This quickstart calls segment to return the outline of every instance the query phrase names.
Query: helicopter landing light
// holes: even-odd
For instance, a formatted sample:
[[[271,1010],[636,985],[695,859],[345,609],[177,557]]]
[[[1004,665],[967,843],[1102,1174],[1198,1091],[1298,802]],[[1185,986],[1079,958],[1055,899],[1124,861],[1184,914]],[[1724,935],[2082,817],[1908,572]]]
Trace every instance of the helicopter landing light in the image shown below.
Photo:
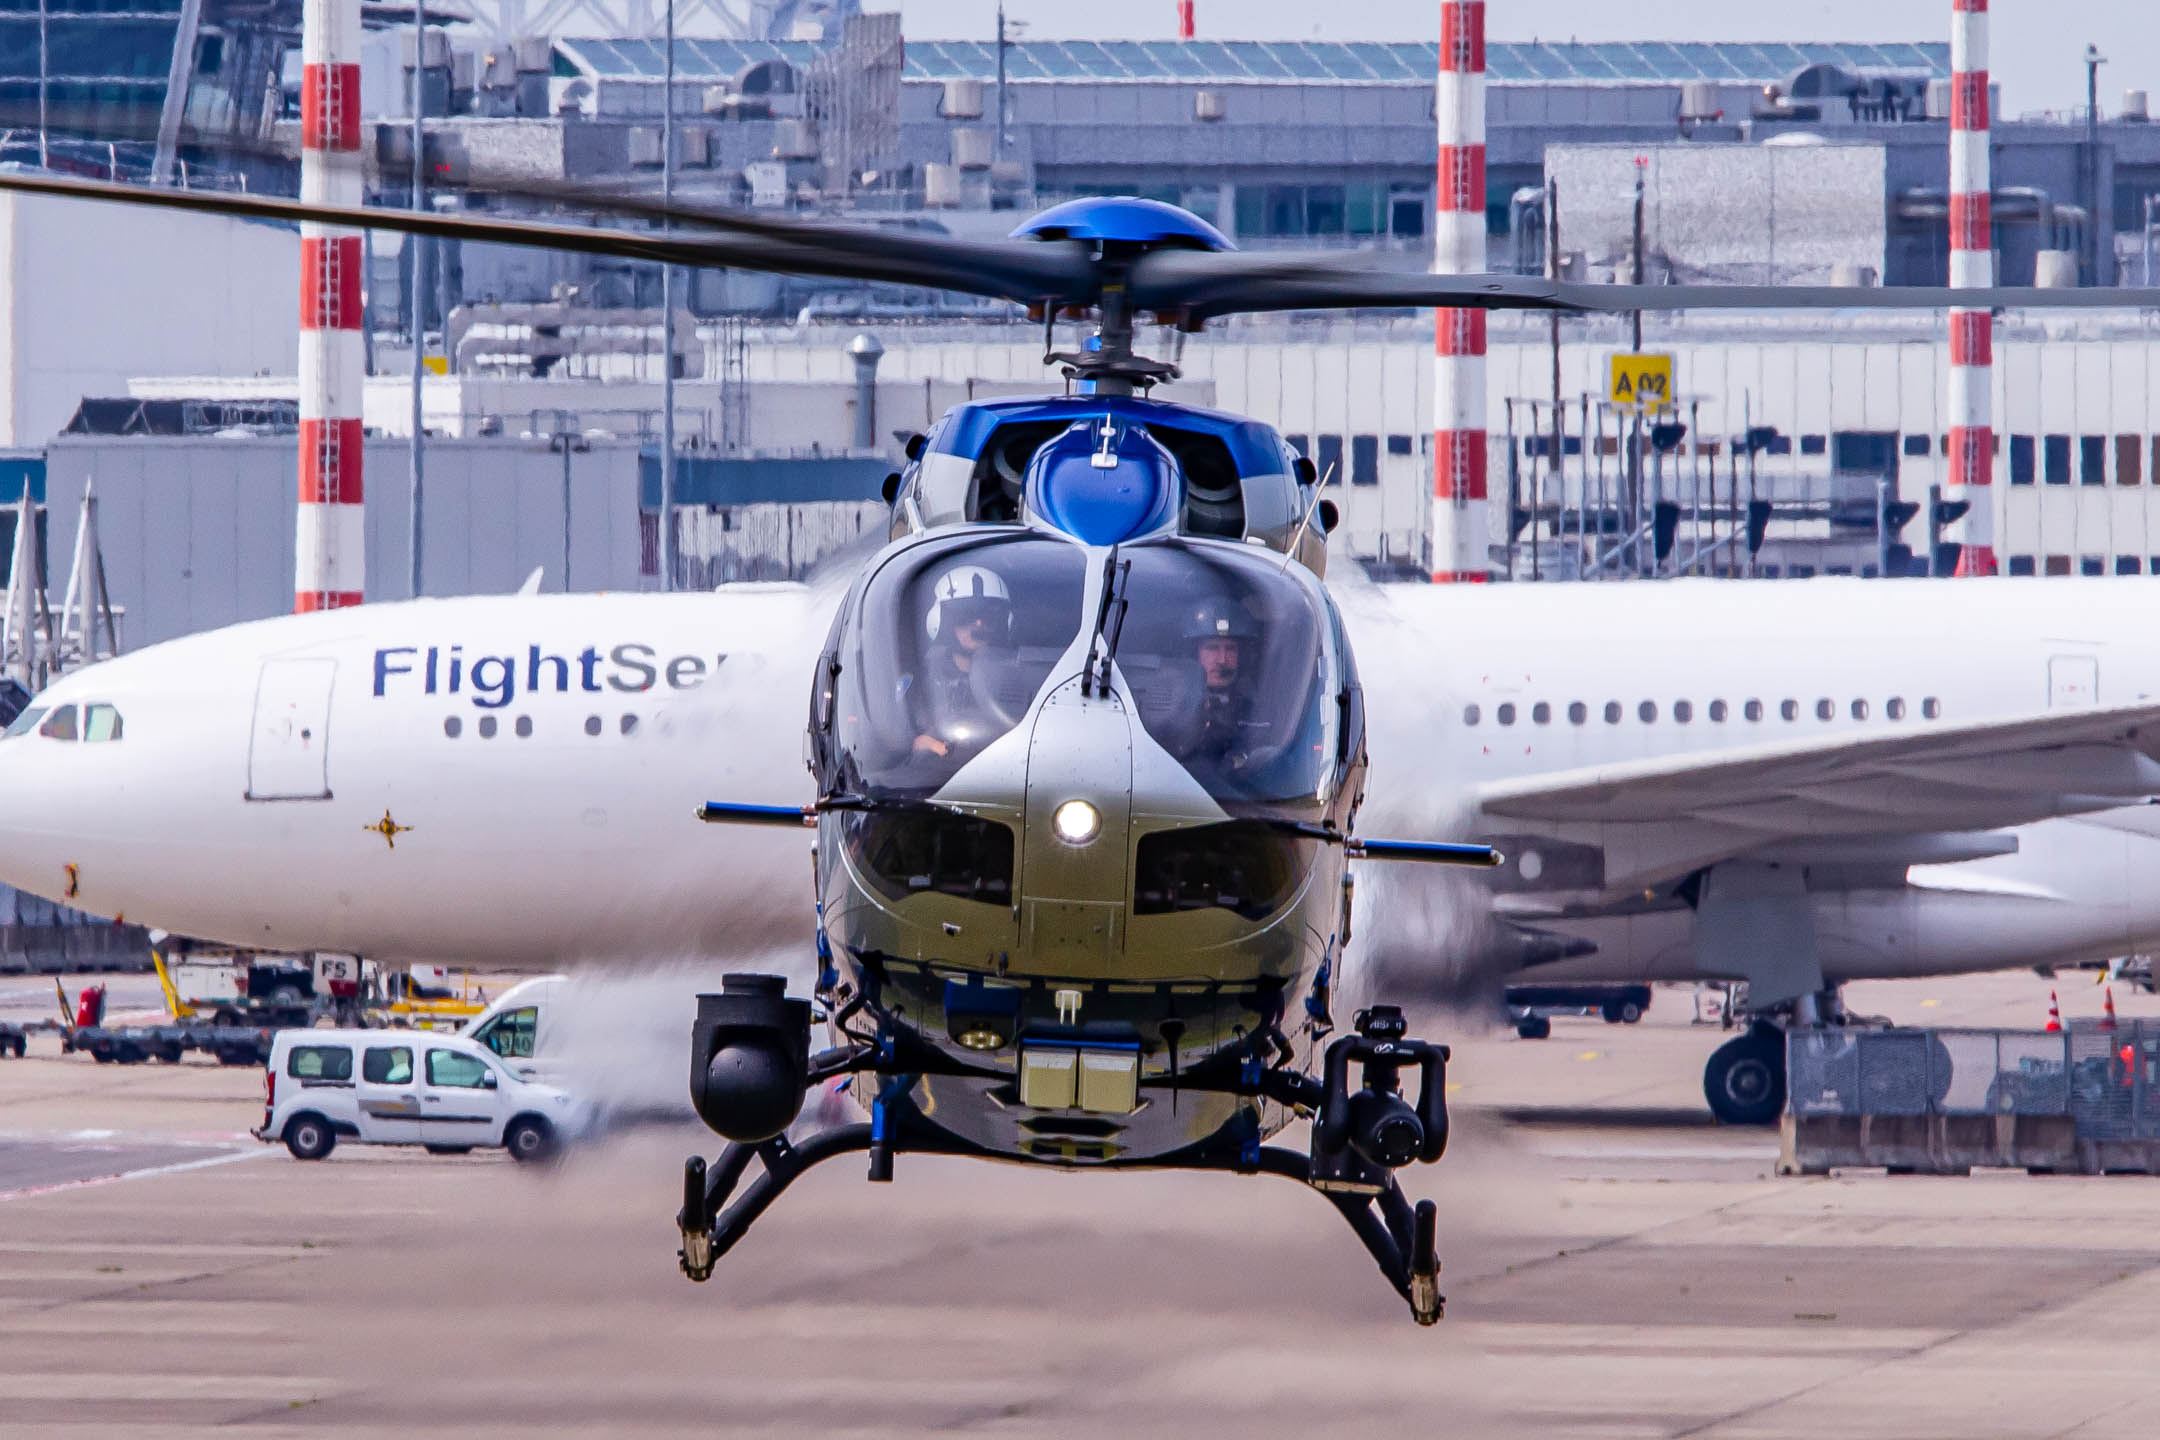
[[[1101,814],[1094,805],[1084,799],[1072,799],[1059,805],[1052,816],[1053,830],[1062,841],[1077,846],[1089,844],[1097,835],[1101,827]]]

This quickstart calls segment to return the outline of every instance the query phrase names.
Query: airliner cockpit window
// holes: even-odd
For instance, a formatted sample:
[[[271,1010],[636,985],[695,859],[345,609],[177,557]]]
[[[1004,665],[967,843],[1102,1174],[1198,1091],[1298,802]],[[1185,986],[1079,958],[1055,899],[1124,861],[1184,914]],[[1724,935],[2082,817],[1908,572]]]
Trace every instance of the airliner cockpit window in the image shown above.
[[[48,712],[47,707],[32,707],[24,710],[9,724],[0,738],[13,738],[29,733],[37,727]]]
[[[83,739],[92,742],[120,740],[123,732],[122,718],[117,708],[109,704],[90,704],[84,708],[83,725]]]
[[[852,631],[841,643],[835,730],[842,790],[920,796],[929,794],[1024,717],[1059,657],[1072,647],[1083,623],[1085,557],[1079,548],[1059,539],[1019,534],[988,538],[976,536],[907,551],[879,570],[866,585]]]
[[[1240,548],[1170,542],[1128,547],[1120,554],[1132,562],[1121,592],[1124,614],[1116,658],[1145,729],[1233,814],[1288,811],[1307,819],[1331,797],[1337,756],[1338,684],[1321,607],[1304,582],[1282,569],[1281,557]]]
[[[76,705],[63,705],[52,711],[39,728],[38,733],[45,738],[72,741],[79,738],[78,723],[78,711]]]

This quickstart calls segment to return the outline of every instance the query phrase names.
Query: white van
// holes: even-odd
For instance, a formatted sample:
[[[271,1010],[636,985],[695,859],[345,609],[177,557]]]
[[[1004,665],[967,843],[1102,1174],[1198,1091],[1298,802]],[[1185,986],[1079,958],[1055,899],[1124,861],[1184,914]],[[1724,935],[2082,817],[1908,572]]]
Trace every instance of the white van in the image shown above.
[[[559,1008],[567,977],[559,973],[527,979],[507,989],[459,1033],[489,1049],[522,1078],[560,1084],[562,1080],[563,1060],[555,1040],[554,1012]]]
[[[299,1028],[278,1032],[267,1064],[265,1121],[251,1133],[262,1142],[282,1141],[296,1158],[313,1161],[328,1155],[341,1138],[359,1143],[423,1145],[430,1153],[459,1154],[479,1146],[504,1147],[519,1162],[545,1161],[588,1126],[584,1107],[558,1088],[519,1077],[494,1052],[470,1039],[411,1030]]]

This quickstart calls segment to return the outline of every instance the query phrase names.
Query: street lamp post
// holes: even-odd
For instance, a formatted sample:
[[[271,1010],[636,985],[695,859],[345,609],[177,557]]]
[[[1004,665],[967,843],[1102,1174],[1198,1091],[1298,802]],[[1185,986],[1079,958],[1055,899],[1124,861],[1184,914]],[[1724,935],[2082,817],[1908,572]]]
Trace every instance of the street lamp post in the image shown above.
[[[564,593],[569,593],[571,586],[571,558],[573,533],[572,478],[571,455],[590,452],[590,444],[577,432],[559,428],[549,439],[549,450],[562,456],[562,505],[563,523],[561,585]]]

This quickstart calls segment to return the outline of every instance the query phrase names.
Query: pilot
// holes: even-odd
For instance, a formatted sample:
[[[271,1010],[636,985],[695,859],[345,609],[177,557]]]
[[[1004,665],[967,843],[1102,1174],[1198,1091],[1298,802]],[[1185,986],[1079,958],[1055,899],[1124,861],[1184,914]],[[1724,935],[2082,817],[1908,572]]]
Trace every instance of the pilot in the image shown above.
[[[992,649],[1002,649],[1010,644],[1012,605],[1008,587],[998,573],[982,566],[965,564],[953,567],[937,580],[924,624],[930,643],[923,671],[909,686],[918,692],[916,713],[923,729],[912,742],[915,755],[968,757],[988,743],[996,729],[977,693],[976,669]]]
[[[1231,600],[1219,598],[1206,601],[1190,617],[1185,634],[1203,679],[1197,741],[1190,756],[1236,772],[1244,768],[1264,726],[1252,719],[1242,671],[1255,649],[1256,632],[1244,607]]]

